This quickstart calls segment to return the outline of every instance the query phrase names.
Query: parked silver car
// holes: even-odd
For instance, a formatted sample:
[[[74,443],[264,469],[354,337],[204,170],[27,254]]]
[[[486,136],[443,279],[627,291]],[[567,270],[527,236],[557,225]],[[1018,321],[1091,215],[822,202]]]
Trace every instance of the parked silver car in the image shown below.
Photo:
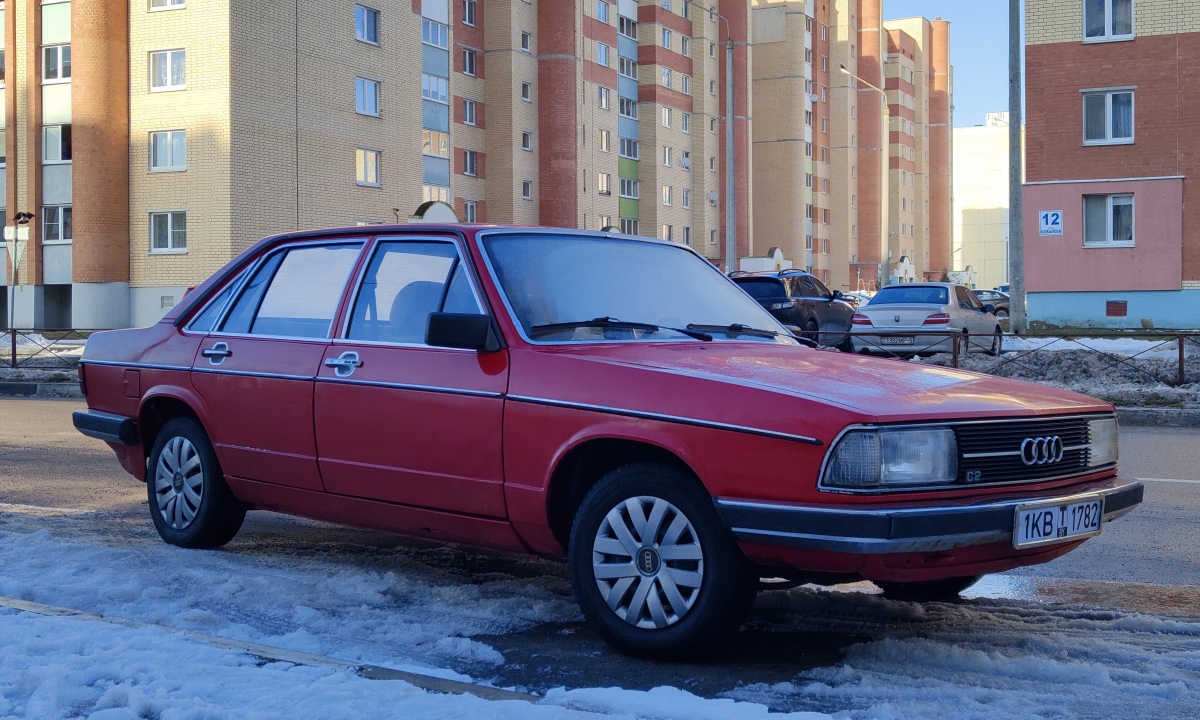
[[[956,341],[960,352],[979,351],[1000,354],[1004,334],[990,304],[986,306],[966,287],[949,283],[906,283],[886,286],[877,293],[868,304],[859,308],[852,321],[852,341],[855,352],[898,354],[907,356],[952,351]]]

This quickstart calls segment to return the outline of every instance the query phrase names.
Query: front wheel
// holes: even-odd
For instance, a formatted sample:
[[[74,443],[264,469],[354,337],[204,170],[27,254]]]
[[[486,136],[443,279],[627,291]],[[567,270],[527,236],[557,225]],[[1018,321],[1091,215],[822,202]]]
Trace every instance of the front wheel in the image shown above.
[[[606,641],[625,654],[657,659],[685,659],[714,646],[740,626],[754,601],[758,579],[717,513],[710,497],[693,476],[673,467],[648,463],[623,466],[610,472],[586,496],[576,516],[569,544],[569,567],[572,587],[585,617]]]
[[[993,341],[988,352],[992,356],[1000,356],[1002,352],[1003,338],[1003,333],[1001,328],[997,327],[994,332],[993,337]]]
[[[149,460],[149,470],[146,483],[151,517],[161,538],[171,544],[187,548],[215,548],[226,544],[237,534],[245,517],[246,506],[234,497],[226,484],[213,448],[201,426],[190,418],[180,417],[167,422],[156,438]]]
[[[958,598],[961,593],[978,582],[983,576],[970,576],[919,582],[891,582],[877,581],[873,583],[882,590],[885,597],[896,600],[920,602],[931,601],[952,601]]]

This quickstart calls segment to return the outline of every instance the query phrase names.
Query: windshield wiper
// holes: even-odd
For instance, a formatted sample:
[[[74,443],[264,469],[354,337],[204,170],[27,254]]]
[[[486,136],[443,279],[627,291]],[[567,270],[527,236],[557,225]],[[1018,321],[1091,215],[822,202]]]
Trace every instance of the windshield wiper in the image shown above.
[[[704,331],[712,333],[726,333],[732,335],[745,335],[768,338],[783,337],[795,340],[807,346],[814,348],[818,347],[817,343],[807,338],[797,336],[793,334],[751,327],[740,323],[736,323],[729,325],[717,325],[691,324],[687,326],[689,330]]]
[[[665,330],[676,332],[703,341],[712,341],[713,337],[709,334],[692,328],[679,328],[660,326],[655,324],[617,320],[608,316],[586,320],[533,326],[530,330],[530,335],[538,335],[589,327],[593,327],[609,329],[619,329],[642,330],[650,332]]]

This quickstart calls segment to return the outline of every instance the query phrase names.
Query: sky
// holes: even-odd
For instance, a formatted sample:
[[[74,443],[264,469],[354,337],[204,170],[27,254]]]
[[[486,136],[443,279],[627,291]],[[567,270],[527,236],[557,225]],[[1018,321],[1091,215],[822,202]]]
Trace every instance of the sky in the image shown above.
[[[1003,0],[882,0],[885,20],[922,16],[932,19],[940,17],[951,22],[951,62],[955,70],[954,101],[954,127],[969,127],[983,124],[987,113],[1008,110],[1008,3]]]

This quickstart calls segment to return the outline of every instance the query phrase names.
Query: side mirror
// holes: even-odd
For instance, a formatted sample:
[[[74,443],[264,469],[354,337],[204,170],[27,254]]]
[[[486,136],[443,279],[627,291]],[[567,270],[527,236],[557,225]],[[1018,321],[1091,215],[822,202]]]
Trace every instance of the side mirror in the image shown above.
[[[500,344],[493,331],[490,316],[482,314],[433,313],[429,315],[425,342],[429,346],[468,349],[484,352],[492,352],[500,349]]]
[[[989,314],[994,313],[996,309],[994,304],[988,304],[984,306],[984,312]]]
[[[832,294],[832,298],[836,300],[842,299],[845,295],[839,290],[834,290]]]

